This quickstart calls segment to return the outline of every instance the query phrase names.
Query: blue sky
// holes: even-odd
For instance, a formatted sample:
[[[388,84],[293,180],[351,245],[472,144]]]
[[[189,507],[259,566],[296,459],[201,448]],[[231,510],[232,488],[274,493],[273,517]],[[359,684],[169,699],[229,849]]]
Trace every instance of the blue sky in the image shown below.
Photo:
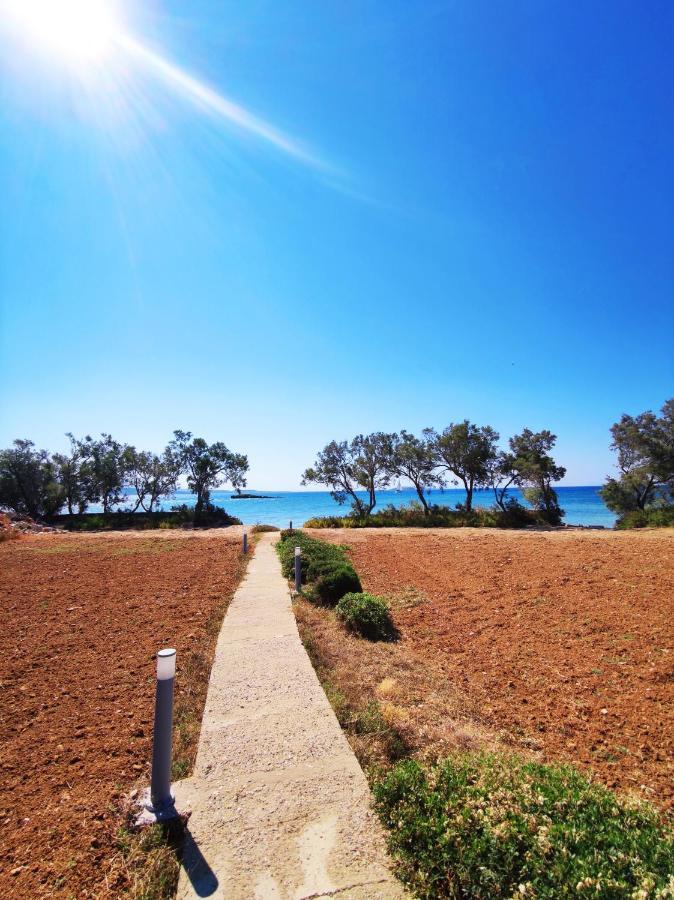
[[[53,450],[65,446],[64,432],[107,432],[139,446],[160,449],[178,426],[249,454],[251,487],[290,489],[326,441],[372,430],[439,428],[463,417],[498,428],[504,438],[526,426],[558,433],[558,461],[568,468],[567,484],[598,483],[611,469],[608,428],[622,413],[660,407],[674,386],[674,54],[674,5],[670,2],[425,2],[360,0],[318,3],[154,0],[120,7],[125,31],[154,54],[154,62],[117,47],[95,65],[76,68],[8,27],[0,28],[0,192],[0,443],[24,435]],[[256,118],[236,124],[179,73],[188,75]],[[181,71],[162,72],[157,55]]]

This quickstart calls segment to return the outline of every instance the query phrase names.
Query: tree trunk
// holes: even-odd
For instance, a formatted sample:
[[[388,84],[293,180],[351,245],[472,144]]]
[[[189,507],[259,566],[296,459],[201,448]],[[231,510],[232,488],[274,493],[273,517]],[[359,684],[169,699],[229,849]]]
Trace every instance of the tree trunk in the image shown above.
[[[465,507],[467,512],[471,512],[472,510],[473,487],[473,483],[463,479],[465,488],[467,494]]]
[[[424,495],[424,491],[423,486],[416,481],[414,481],[414,485],[417,492],[419,498],[424,508],[424,515],[429,516],[430,512],[429,506],[426,499]]]

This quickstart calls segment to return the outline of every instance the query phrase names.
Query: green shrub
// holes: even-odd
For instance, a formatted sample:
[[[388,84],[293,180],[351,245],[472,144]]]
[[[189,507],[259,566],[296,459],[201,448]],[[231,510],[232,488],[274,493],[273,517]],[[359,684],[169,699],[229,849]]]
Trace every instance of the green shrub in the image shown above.
[[[370,528],[393,527],[487,527],[518,528],[545,523],[541,513],[513,503],[505,512],[497,507],[487,508],[479,507],[469,512],[444,506],[432,506],[427,516],[419,504],[401,508],[390,505],[381,510],[366,517],[358,518],[353,515],[318,517],[308,520],[304,526],[308,528]]]
[[[281,532],[281,538],[277,545],[277,551],[281,560],[283,574],[287,579],[294,575],[295,555],[295,547],[301,547],[301,575],[303,584],[312,583],[311,596],[327,605],[334,605],[344,594],[354,591],[361,591],[361,585],[356,572],[348,558],[344,547],[324,542],[308,536],[305,532],[297,530]]]
[[[562,898],[671,898],[674,894],[673,866],[674,837],[653,807],[620,797],[587,779],[571,767],[539,764],[508,756],[483,754],[456,756],[428,769],[411,760],[397,764],[374,786],[375,802],[381,819],[390,830],[389,845],[399,864],[400,876],[418,898],[472,898],[511,897]]]
[[[255,534],[260,533],[279,532],[281,530],[276,526],[268,524],[255,524],[251,529],[251,533]]]
[[[392,640],[396,634],[395,627],[391,618],[388,605],[384,599],[368,593],[348,593],[339,600],[336,607],[336,613],[348,629],[370,640]]]
[[[302,531],[296,530],[290,531],[286,530],[281,532],[281,539],[277,545],[277,551],[281,560],[284,577],[289,578],[294,574],[294,561],[295,547],[301,547],[302,577],[303,582],[315,580],[320,574],[338,564],[351,565],[346,555],[345,548],[312,538]]]
[[[242,524],[238,518],[229,515],[224,509],[210,505],[205,509],[201,518],[195,523],[195,509],[184,504],[172,507],[171,511],[157,511],[150,513],[142,511],[117,510],[109,514],[95,513],[88,513],[72,515],[62,514],[50,518],[49,522],[73,531],[128,530],[142,530],[162,528],[179,528],[184,526],[223,527]]]
[[[625,513],[617,521],[616,526],[621,529],[628,529],[650,527],[670,527],[674,526],[674,505],[670,506],[655,507],[644,510],[636,510]]]
[[[346,594],[350,592],[361,592],[362,588],[359,578],[352,566],[342,563],[323,571],[314,583],[313,587],[316,598],[322,603],[328,605],[334,605]]]

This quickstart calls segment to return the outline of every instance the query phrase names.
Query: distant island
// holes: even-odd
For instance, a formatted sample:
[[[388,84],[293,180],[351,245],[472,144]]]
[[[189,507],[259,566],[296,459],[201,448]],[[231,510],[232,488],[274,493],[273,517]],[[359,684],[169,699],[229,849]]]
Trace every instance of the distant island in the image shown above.
[[[235,500],[240,499],[280,499],[276,496],[271,495],[253,494],[240,493],[238,494],[231,495],[231,499]]]

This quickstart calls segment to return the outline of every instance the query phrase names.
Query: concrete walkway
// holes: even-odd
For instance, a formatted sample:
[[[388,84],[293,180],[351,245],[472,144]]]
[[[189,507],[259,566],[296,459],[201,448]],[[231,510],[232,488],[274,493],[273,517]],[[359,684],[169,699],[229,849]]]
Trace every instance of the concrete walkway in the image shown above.
[[[177,806],[192,809],[177,897],[269,898],[275,900],[334,897],[356,900],[405,897],[403,890],[390,873],[379,823],[371,810],[369,787],[327,700],[299,638],[288,591],[274,547],[275,535],[263,535],[244,579],[232,600],[219,637],[210,681],[194,775],[177,786]]]

